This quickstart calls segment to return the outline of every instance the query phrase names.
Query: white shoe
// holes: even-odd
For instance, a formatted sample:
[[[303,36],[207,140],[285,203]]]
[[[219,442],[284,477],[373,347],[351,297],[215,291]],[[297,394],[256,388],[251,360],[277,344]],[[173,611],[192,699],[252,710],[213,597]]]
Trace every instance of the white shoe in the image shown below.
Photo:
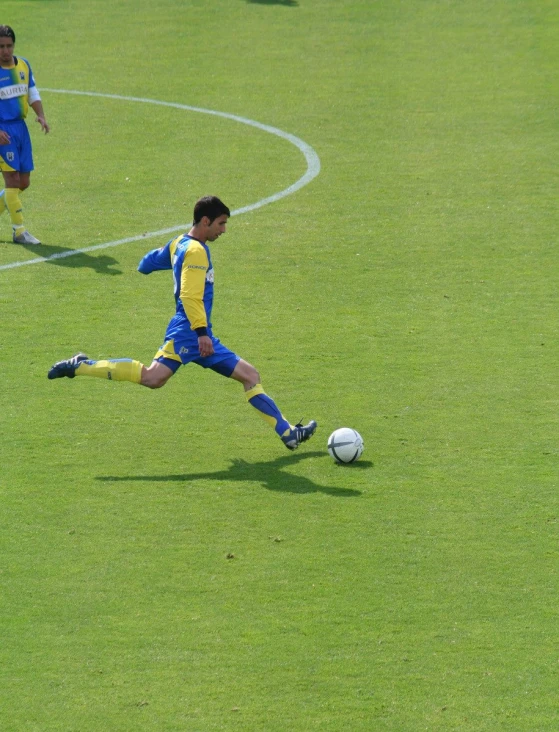
[[[16,236],[15,231],[13,237],[13,242],[19,244],[38,245],[42,243],[33,236],[25,229],[22,233]]]

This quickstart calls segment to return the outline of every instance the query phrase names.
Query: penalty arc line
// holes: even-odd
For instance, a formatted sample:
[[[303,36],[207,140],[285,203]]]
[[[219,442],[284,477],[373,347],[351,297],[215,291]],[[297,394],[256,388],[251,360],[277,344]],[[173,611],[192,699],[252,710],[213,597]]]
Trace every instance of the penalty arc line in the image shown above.
[[[145,98],[83,91],[42,88],[45,92],[96,97],[158,105],[198,113],[220,117],[253,127],[277,136],[288,141],[300,150],[307,162],[307,169],[303,176],[294,183],[286,188],[254,203],[231,211],[231,216],[247,213],[279,200],[297,191],[312,181],[320,172],[320,160],[314,149],[301,139],[280,129],[247,118],[232,114],[183,104]],[[0,271],[64,258],[102,249],[114,247],[124,244],[173,233],[187,229],[192,225],[189,223],[99,244],[53,254],[47,257],[39,257],[32,259],[0,265]]]

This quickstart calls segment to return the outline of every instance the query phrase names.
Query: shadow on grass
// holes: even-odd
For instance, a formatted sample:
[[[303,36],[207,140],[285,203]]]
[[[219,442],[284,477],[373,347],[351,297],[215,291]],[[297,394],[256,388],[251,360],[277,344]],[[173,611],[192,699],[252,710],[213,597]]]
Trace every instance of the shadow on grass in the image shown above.
[[[100,255],[92,256],[87,253],[74,253],[76,250],[59,246],[49,245],[44,244],[38,245],[19,245],[13,245],[26,250],[40,258],[44,258],[46,264],[72,268],[90,268],[100,274],[117,275],[122,274],[122,270],[111,268],[118,263],[119,261],[107,255]],[[0,243],[8,243],[12,244],[12,240],[4,240],[0,239]]]
[[[97,480],[109,482],[126,481],[157,482],[165,482],[172,481],[186,484],[198,480],[214,480],[238,482],[254,482],[262,484],[267,490],[288,492],[298,494],[314,493],[318,492],[339,497],[356,497],[362,495],[362,491],[332,486],[322,486],[315,483],[308,478],[291,474],[282,470],[299,461],[313,457],[325,457],[323,452],[305,452],[294,455],[287,455],[268,462],[249,463],[242,459],[235,459],[228,469],[215,472],[209,472],[157,475],[97,476]],[[363,461],[346,466],[333,465],[334,470],[362,470],[372,467],[372,462]]]

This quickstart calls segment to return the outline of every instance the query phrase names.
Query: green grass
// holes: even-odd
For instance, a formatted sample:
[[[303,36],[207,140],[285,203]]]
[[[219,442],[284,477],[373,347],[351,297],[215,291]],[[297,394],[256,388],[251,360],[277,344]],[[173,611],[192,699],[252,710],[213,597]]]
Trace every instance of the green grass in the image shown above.
[[[244,400],[239,385],[189,366],[157,392],[91,379],[49,383],[45,374],[54,361],[84,349],[90,356],[135,357],[149,364],[174,307],[168,275],[141,276],[134,271],[141,256],[164,236],[0,272],[0,508],[0,728],[4,730],[375,731],[443,730],[532,732],[557,729],[557,427],[557,132],[558,10],[547,0],[444,1],[206,0],[160,3],[88,0],[3,0],[1,21],[15,26],[18,53],[30,59],[40,88],[80,90],[174,102],[243,116],[299,136],[316,150],[323,165],[318,179],[288,198],[231,220],[227,235],[211,249],[216,275],[215,332],[260,370],[264,385],[290,420],[316,418],[320,431],[309,445],[290,455]],[[46,244],[26,249],[9,244],[9,221],[0,220],[0,266],[188,223],[195,198],[214,191],[235,210],[284,189],[305,172],[303,155],[285,140],[231,121],[162,106],[43,92],[52,134],[44,138],[31,123],[37,169],[24,199],[27,224]],[[349,468],[336,466],[326,453],[327,434],[342,424],[357,428],[366,440],[363,459]]]

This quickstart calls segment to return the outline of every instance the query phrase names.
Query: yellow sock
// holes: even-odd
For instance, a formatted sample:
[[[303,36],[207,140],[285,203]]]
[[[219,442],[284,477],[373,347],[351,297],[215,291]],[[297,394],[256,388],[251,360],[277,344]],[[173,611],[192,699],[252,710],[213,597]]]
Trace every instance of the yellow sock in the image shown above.
[[[265,393],[263,388],[261,384],[256,384],[255,386],[245,392],[245,396],[248,402],[249,401],[250,403],[250,399],[255,396],[260,394],[264,394]]]
[[[115,359],[113,360],[85,361],[80,363],[75,372],[75,376],[89,376],[101,378],[117,381],[127,381],[140,384],[143,365],[138,361],[130,359]]]
[[[0,215],[6,210],[5,195],[5,190],[0,191]]]
[[[9,212],[13,228],[16,235],[21,234],[25,228],[23,222],[22,206],[19,194],[20,192],[18,188],[6,188],[4,196],[5,201],[5,205]]]

